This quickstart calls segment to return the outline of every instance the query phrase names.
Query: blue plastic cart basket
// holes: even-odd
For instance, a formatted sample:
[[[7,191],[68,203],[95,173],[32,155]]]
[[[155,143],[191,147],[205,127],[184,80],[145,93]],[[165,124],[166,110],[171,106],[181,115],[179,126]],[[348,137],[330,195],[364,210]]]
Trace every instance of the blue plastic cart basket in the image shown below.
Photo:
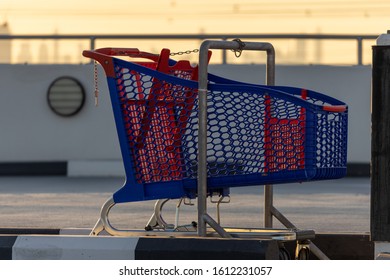
[[[207,195],[225,195],[229,193],[229,188],[254,185],[276,184],[341,178],[346,175],[348,106],[336,99],[314,91],[299,88],[248,84],[208,74],[207,103]],[[169,58],[169,50],[164,49],[159,56],[134,49],[105,48],[92,51],[84,51],[83,55],[99,62],[105,70],[126,176],[126,180],[122,188],[115,192],[111,201],[102,211],[107,212],[116,203],[159,199],[190,198],[197,198],[198,136],[198,69],[185,61],[174,61]],[[126,56],[150,60],[133,62],[121,59],[116,56]]]
[[[278,87],[250,85],[226,79],[213,75],[209,75],[208,112],[208,186],[211,191],[241,186],[298,182],[313,180],[342,178],[346,172],[347,148],[347,108],[346,104],[328,96],[309,90],[290,87]],[[107,50],[84,51],[84,55],[98,60],[105,68],[119,140],[126,173],[126,182],[121,190],[114,194],[116,203],[164,198],[196,197],[198,120],[197,81],[187,80],[184,74],[187,70],[176,70],[182,74],[165,73],[141,64],[122,60],[106,54]],[[187,73],[195,70],[190,67]],[[118,56],[115,49],[110,50]]]

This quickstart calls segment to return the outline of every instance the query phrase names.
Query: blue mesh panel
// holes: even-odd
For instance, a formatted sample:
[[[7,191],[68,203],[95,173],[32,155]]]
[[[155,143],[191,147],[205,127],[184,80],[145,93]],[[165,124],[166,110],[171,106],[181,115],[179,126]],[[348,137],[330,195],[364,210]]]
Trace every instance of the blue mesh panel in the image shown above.
[[[228,194],[230,187],[253,185],[272,184],[341,178],[346,174],[348,109],[344,103],[323,94],[308,90],[290,87],[273,87],[249,84],[223,78],[209,74],[207,120],[207,192]],[[160,57],[165,59],[164,63],[154,61],[151,66],[146,63],[133,63],[115,58],[99,57],[101,63],[108,62],[105,67],[110,94],[126,175],[126,183],[113,196],[116,203],[123,202],[163,198],[196,197],[197,188],[198,152],[198,93],[197,70],[187,62],[176,63],[169,59],[169,51],[163,51]]]
[[[208,175],[211,183],[233,186],[267,182],[276,183],[340,177],[339,173],[333,171],[342,168],[345,174],[347,112],[337,113],[322,110],[322,105],[333,105],[317,96],[312,92],[302,97],[294,92],[290,94],[277,88],[249,86],[244,84],[228,85],[211,84],[208,96],[208,134],[207,151]],[[165,75],[130,63],[125,67],[119,63],[116,68],[116,95],[121,105],[121,112],[127,136],[128,151],[132,160],[133,172],[138,183],[153,183],[180,180],[195,180],[197,176],[198,109],[197,96],[197,83]],[[186,74],[181,73],[176,75],[183,78]],[[232,176],[237,178],[231,181]]]

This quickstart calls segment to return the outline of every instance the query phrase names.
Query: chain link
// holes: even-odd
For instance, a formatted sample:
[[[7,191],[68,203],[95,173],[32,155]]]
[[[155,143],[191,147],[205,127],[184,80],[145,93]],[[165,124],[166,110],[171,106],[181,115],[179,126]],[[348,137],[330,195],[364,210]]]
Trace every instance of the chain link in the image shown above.
[[[238,58],[240,57],[243,50],[246,44],[243,42],[238,38],[234,39],[231,41],[236,41],[239,45],[240,46],[236,49],[235,49],[230,50],[234,52],[236,57]]]
[[[199,49],[193,49],[195,50],[190,50],[184,51],[174,52],[170,53],[170,56],[182,55],[187,54],[187,55],[193,53],[198,53],[199,51]]]
[[[94,90],[95,102],[95,106],[98,107],[98,99],[99,95],[98,82],[98,67],[97,63],[98,64],[96,60],[94,60]]]
[[[230,51],[232,51],[236,54],[235,55],[237,58],[240,57],[243,50],[245,46],[245,43],[243,42],[238,38],[237,38],[232,41],[236,41],[239,45],[239,47]],[[198,53],[199,51],[199,49],[195,49],[191,50],[175,52],[171,52],[170,55],[171,56],[177,56],[184,55],[184,54],[188,55],[192,53]]]
[[[95,104],[96,108],[99,104],[99,97],[98,78],[98,64],[96,60],[94,60],[94,88]],[[239,39],[232,40],[238,42],[239,46],[237,49],[232,49],[232,50],[235,54],[236,57],[240,57],[243,49],[245,47],[245,43],[244,43]],[[194,49],[192,50],[182,51],[176,52],[172,52],[171,51],[170,56],[177,56],[184,55],[184,54],[188,55],[192,53],[198,53],[200,49]]]

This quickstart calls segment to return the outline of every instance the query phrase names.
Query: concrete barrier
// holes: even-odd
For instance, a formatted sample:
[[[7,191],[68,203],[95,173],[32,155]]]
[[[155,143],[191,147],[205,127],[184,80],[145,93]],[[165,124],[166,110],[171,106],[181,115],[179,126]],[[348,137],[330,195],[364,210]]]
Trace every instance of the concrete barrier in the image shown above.
[[[5,260],[150,260],[154,259],[159,260],[209,260],[260,259],[274,260],[279,258],[279,249],[277,241],[265,241],[234,239],[204,238],[174,238],[170,237],[166,238],[146,237],[114,237],[104,236],[100,237],[78,236],[44,235],[20,235],[18,236],[0,236],[0,259]]]

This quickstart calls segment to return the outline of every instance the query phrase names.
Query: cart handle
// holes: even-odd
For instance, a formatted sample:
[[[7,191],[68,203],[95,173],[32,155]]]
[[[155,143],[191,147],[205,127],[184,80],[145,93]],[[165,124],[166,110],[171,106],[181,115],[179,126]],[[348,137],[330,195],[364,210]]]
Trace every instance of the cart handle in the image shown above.
[[[127,56],[133,58],[143,58],[152,60],[154,62],[158,62],[159,58],[159,55],[146,52],[140,51],[136,48],[101,48],[94,50],[84,50],[82,54],[86,57],[93,59],[99,62],[105,70],[107,77],[115,77],[115,74],[113,64],[113,56]]]
[[[326,106],[327,105],[323,106],[323,110],[329,112],[341,113],[346,111],[347,110],[347,106],[346,105],[342,105]]]
[[[96,49],[95,52],[108,55],[111,56],[128,56],[134,58],[144,58],[152,60],[156,62],[158,61],[159,57],[159,55],[146,52],[140,51],[136,48],[99,48],[101,49]]]

